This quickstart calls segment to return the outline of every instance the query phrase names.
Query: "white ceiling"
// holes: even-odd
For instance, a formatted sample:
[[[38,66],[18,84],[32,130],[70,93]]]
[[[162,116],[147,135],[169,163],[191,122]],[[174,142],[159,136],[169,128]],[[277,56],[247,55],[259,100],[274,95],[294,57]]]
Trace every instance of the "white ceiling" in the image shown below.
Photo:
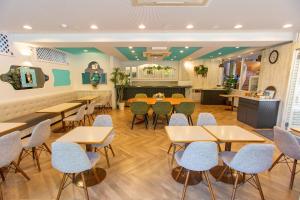
[[[187,31],[191,32],[198,31],[210,31],[233,30],[234,24],[241,24],[244,26],[242,31],[270,31],[293,31],[295,32],[300,30],[300,0],[211,0],[207,7],[156,7],[152,6],[146,7],[133,6],[131,0],[0,0],[0,31],[13,32],[46,33],[44,32],[66,33],[115,32],[149,32],[153,31],[158,32]],[[290,29],[282,29],[282,24],[291,23],[295,26]],[[33,30],[25,30],[21,27],[26,23],[32,26]],[[192,23],[196,27],[192,30],[186,30],[185,25]],[[96,24],[100,28],[97,30],[92,30],[88,27],[92,24]],[[138,25],[142,23],[146,26],[146,30],[139,30]],[[67,24],[68,28],[64,29],[59,26],[63,23]]]

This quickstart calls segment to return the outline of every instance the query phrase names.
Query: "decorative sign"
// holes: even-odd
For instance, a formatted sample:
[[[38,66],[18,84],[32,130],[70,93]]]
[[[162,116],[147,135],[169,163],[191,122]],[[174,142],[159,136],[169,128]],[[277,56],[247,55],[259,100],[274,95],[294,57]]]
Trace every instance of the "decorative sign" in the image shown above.
[[[20,66],[12,65],[9,71],[5,74],[0,75],[0,80],[10,83],[16,90],[30,89],[37,88],[43,88],[45,83],[45,82],[49,80],[48,76],[44,74],[41,68],[34,67]]]
[[[53,69],[52,68],[52,72],[54,77],[54,85],[55,87],[60,86],[67,86],[71,85],[70,72],[69,70]]]
[[[95,87],[99,84],[107,84],[107,75],[96,61],[93,61],[89,63],[87,68],[86,68],[84,73],[82,73],[82,83],[85,84],[91,84]]]

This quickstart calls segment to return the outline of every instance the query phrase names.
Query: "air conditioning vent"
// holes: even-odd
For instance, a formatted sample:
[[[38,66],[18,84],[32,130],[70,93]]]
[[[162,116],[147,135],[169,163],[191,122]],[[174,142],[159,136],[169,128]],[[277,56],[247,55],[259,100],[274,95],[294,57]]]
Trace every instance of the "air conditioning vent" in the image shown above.
[[[143,56],[148,58],[163,59],[165,57],[170,55],[170,52],[166,51],[146,51],[148,52],[143,52]]]
[[[138,6],[207,6],[209,0],[131,0],[133,1],[133,5]]]

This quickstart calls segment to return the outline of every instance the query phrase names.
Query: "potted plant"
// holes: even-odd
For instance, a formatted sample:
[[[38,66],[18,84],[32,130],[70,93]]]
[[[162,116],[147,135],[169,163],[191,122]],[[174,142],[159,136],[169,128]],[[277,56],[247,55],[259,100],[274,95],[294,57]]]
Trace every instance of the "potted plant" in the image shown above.
[[[113,72],[111,74],[111,79],[110,79],[114,84],[114,85],[116,92],[116,99],[117,105],[120,110],[124,110],[125,104],[125,103],[123,100],[124,92],[124,88],[129,85],[129,76],[131,75],[128,75],[119,68],[114,68]]]
[[[194,67],[194,71],[198,77],[199,74],[200,75],[203,77],[207,77],[208,69],[208,68],[203,65],[199,65]]]
[[[238,80],[238,77],[233,76],[235,75],[229,75],[231,76],[226,76],[225,78],[225,82],[224,84],[226,89],[226,93],[229,94],[231,93],[231,90],[236,88]]]

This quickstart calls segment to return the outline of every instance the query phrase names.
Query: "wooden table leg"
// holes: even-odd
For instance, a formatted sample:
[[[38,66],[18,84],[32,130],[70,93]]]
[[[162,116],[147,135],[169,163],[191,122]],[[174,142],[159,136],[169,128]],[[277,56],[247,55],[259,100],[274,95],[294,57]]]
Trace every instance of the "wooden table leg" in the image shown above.
[[[65,116],[65,112],[61,112],[62,124],[63,130],[65,133],[66,129],[66,125],[64,120]]]

